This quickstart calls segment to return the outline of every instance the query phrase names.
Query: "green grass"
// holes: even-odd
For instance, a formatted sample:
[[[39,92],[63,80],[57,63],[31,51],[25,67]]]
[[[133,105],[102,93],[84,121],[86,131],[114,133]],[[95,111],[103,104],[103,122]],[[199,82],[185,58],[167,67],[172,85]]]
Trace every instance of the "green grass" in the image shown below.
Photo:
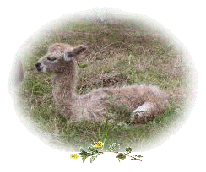
[[[60,141],[65,147],[65,149],[69,149],[69,145],[72,145],[73,150],[78,151],[80,147],[87,148],[91,143],[99,141],[105,142],[105,149],[114,142],[120,144],[123,149],[128,146],[132,146],[134,151],[143,150],[156,144],[164,134],[171,133],[171,128],[178,128],[178,121],[185,118],[182,112],[187,105],[185,101],[185,94],[187,95],[190,88],[190,82],[188,82],[189,70],[183,60],[183,52],[177,50],[177,45],[159,30],[153,29],[140,20],[135,21],[122,19],[107,19],[107,23],[96,22],[96,20],[80,19],[75,22],[65,22],[62,25],[49,29],[40,36],[34,36],[29,40],[30,44],[24,49],[22,54],[25,73],[25,78],[20,88],[21,93],[18,104],[24,112],[24,116],[32,119],[34,127],[39,129],[43,132],[51,134],[52,138]],[[79,78],[78,85],[76,90],[78,94],[84,94],[96,88],[138,83],[143,83],[156,85],[165,90],[171,92],[171,105],[163,114],[152,121],[142,125],[132,125],[128,124],[128,120],[130,113],[123,107],[112,107],[109,112],[119,116],[114,123],[104,122],[100,123],[88,122],[84,122],[74,123],[62,117],[61,110],[56,106],[52,96],[52,75],[39,73],[34,70],[34,65],[37,60],[46,53],[48,46],[56,42],[65,42],[72,45],[84,44],[89,47],[87,52],[78,60],[79,72]]]

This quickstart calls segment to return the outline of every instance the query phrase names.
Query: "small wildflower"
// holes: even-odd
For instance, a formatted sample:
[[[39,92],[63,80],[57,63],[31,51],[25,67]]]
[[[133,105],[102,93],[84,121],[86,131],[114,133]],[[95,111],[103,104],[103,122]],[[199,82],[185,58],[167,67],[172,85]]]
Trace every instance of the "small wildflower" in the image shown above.
[[[101,147],[105,144],[103,143],[99,141],[100,142],[94,142],[94,146],[92,147]]]
[[[70,157],[72,159],[76,159],[74,160],[78,159],[79,155],[75,154],[71,154]]]
[[[84,163],[87,158],[90,158],[90,163],[91,163],[96,160],[96,158],[100,155],[104,154],[104,152],[102,151],[104,147],[104,143],[100,142],[94,142],[94,145],[88,147],[88,151],[86,151],[82,148],[80,148],[80,152],[78,156],[78,154],[70,154],[70,158],[75,160],[78,159],[79,155],[82,159]],[[127,151],[125,152],[120,153],[115,150],[118,146],[120,149],[120,145],[115,143],[113,143],[113,144],[109,146],[110,151],[116,154],[117,154],[116,157],[117,158],[119,162],[126,159],[126,157],[128,157],[132,160],[136,160],[143,161],[140,158],[144,157],[140,155],[130,155],[131,151],[132,153],[132,149],[131,147],[127,147],[125,150]],[[100,152],[100,148],[99,150],[100,146],[101,147],[101,151]]]

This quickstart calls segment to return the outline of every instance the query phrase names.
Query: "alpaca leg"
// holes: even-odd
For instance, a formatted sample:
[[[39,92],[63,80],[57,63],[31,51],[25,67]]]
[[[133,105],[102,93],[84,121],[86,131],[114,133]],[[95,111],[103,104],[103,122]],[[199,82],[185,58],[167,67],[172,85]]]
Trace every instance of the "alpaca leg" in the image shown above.
[[[138,108],[133,111],[131,117],[131,122],[140,121],[138,120],[145,119],[146,121],[146,115],[148,115],[148,113],[152,111],[152,108],[153,110],[155,106],[154,104],[149,102],[145,102],[143,105],[139,106],[138,107]]]

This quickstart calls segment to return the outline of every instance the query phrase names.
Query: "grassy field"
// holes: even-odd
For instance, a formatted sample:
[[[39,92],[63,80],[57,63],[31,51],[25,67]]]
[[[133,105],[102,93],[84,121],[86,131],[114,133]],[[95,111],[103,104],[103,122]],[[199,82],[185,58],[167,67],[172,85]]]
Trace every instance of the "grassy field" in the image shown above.
[[[186,65],[182,48],[166,34],[162,31],[155,29],[154,25],[148,25],[138,18],[135,21],[131,19],[120,19],[112,17],[104,20],[83,18],[67,21],[66,17],[61,25],[51,25],[43,28],[34,36],[27,40],[21,51],[25,73],[25,78],[20,87],[20,94],[18,100],[18,105],[24,113],[20,115],[32,121],[32,127],[42,136],[48,137],[49,143],[56,147],[72,151],[78,151],[80,147],[86,148],[94,142],[101,141],[105,143],[104,149],[108,149],[109,144],[115,143],[120,144],[122,149],[130,145],[136,151],[143,150],[154,147],[160,143],[164,142],[167,137],[176,132],[182,122],[187,118],[184,112],[185,107],[187,107],[191,85],[188,78],[190,74],[190,68]],[[52,74],[45,74],[39,73],[34,69],[34,65],[37,60],[46,53],[48,46],[57,42],[64,42],[73,45],[77,45],[82,44],[88,46],[86,53],[80,57],[78,62],[79,70],[79,76],[78,85],[76,91],[79,94],[84,94],[94,89],[113,86],[130,85],[136,83],[153,84],[171,93],[170,107],[160,116],[156,118],[152,121],[142,125],[134,125],[124,124],[125,121],[113,123],[82,122],[74,123],[62,117],[61,112],[55,104],[52,94]]]

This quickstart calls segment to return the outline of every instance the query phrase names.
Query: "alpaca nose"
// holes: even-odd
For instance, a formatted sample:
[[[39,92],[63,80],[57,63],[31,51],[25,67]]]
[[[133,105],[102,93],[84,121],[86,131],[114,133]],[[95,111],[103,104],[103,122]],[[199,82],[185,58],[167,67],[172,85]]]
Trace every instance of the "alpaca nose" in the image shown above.
[[[39,71],[41,71],[41,66],[40,68],[41,64],[42,63],[37,62],[35,65],[36,69]]]

